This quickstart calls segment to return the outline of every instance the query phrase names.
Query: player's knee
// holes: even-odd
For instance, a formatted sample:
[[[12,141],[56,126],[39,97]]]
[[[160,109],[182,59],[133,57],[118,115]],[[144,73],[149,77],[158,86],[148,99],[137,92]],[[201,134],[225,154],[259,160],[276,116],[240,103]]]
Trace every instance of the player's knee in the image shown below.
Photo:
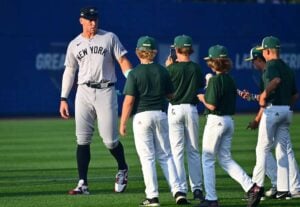
[[[91,137],[89,136],[77,136],[77,140],[76,141],[78,145],[87,145],[91,144]]]
[[[222,168],[226,168],[229,164],[230,162],[231,164],[232,160],[231,156],[228,155],[226,156],[219,155],[218,157],[219,163],[220,164]]]
[[[119,142],[117,139],[116,141],[112,142],[104,142],[104,146],[105,145],[107,149],[111,150],[118,146]]]

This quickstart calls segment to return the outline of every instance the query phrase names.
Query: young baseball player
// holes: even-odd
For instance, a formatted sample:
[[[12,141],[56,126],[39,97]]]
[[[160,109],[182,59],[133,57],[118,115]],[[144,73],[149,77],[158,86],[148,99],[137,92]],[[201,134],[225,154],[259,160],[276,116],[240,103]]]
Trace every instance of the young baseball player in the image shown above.
[[[287,145],[291,145],[290,140],[289,127],[291,123],[292,115],[291,107],[299,96],[296,87],[295,76],[289,66],[280,59],[280,42],[278,38],[272,36],[268,36],[263,39],[261,47],[258,47],[257,50],[262,50],[262,53],[266,61],[265,71],[262,76],[263,84],[263,92],[260,94],[259,99],[260,110],[254,121],[254,122],[259,123],[258,140],[256,148],[256,164],[253,173],[252,180],[257,183],[260,187],[264,187],[264,177],[266,169],[266,158],[273,146],[275,147],[277,164],[277,189],[276,198],[282,199],[290,197],[289,178],[289,170],[288,149],[292,148]]]
[[[231,60],[228,56],[227,50],[224,46],[216,45],[209,48],[208,57],[204,58],[207,62],[208,67],[217,74],[210,78],[205,94],[199,94],[198,98],[204,105],[206,107],[205,112],[207,119],[203,134],[202,153],[202,160],[204,180],[206,195],[205,200],[200,205],[200,207],[218,207],[218,198],[216,192],[215,161],[217,155],[221,166],[233,179],[240,183],[245,192],[247,192],[250,198],[248,202],[248,207],[257,206],[260,198],[258,196],[261,192],[261,188],[252,182],[251,179],[237,163],[231,158],[231,143],[234,130],[234,123],[232,116],[235,112],[235,107],[237,91],[234,81],[229,74],[232,64]]]
[[[142,170],[145,186],[146,199],[139,206],[159,206],[159,199],[158,184],[156,170],[156,159],[157,159],[167,180],[177,204],[186,204],[188,203],[185,195],[180,187],[176,171],[171,152],[168,134],[168,125],[166,112],[164,110],[166,96],[169,100],[173,94],[173,86],[167,70],[160,65],[153,62],[157,52],[157,46],[154,38],[147,36],[143,36],[138,39],[136,53],[141,63],[135,67],[135,69],[130,72],[124,88],[125,99],[124,99],[120,124],[120,134],[124,136],[126,133],[126,123],[132,113],[134,114],[133,121],[133,127],[135,146],[142,166]]]
[[[291,141],[289,138],[288,141],[287,148],[289,167],[289,186],[292,198],[300,198],[300,179],[299,170],[292,147]],[[265,192],[265,196],[273,198],[276,198],[277,192],[277,165],[273,155],[271,151],[267,153],[266,162],[266,175],[270,178],[272,185],[271,189]],[[257,46],[251,49],[249,58],[246,58],[245,61],[252,61],[254,68],[258,69],[263,73],[266,67],[266,61],[262,54],[262,50],[257,50]],[[259,124],[259,115],[257,120],[255,119],[251,122],[250,122],[248,127],[251,129],[256,129]],[[249,97],[258,97],[252,101],[259,101],[259,95],[249,95],[250,93],[246,90],[244,90],[244,94],[243,98],[249,100],[248,96]],[[264,90],[262,89],[261,93]]]
[[[93,7],[85,7],[80,10],[80,16],[79,21],[82,27],[82,33],[70,42],[67,50],[65,62],[65,70],[63,75],[61,96],[60,111],[62,118],[67,119],[70,117],[69,108],[67,100],[75,78],[76,72],[78,68],[78,85],[75,103],[75,116],[77,144],[77,154],[76,154],[79,179],[77,187],[69,191],[69,195],[89,194],[87,176],[89,163],[91,158],[90,149],[94,127],[95,120],[97,119],[99,133],[102,138],[104,144],[116,160],[118,164],[118,172],[116,176],[115,187],[115,192],[123,192],[127,184],[127,165],[125,161],[124,150],[118,136],[118,128],[117,124],[118,116],[117,94],[114,86],[117,81],[114,64],[116,59],[125,75],[132,66],[125,55],[127,52],[120,42],[117,36],[113,33],[98,29],[98,25],[99,21],[97,8]]]
[[[199,149],[199,117],[196,105],[200,102],[197,98],[198,90],[204,87],[204,83],[200,65],[190,60],[190,56],[193,52],[192,43],[192,38],[185,35],[182,35],[175,37],[173,46],[175,48],[177,59],[175,63],[170,56],[165,62],[175,89],[174,97],[170,102],[168,109],[169,134],[173,157],[180,183],[186,194],[188,191],[186,175],[184,158],[185,148],[187,156],[189,180],[194,199],[203,200],[202,185],[202,176],[201,163]]]

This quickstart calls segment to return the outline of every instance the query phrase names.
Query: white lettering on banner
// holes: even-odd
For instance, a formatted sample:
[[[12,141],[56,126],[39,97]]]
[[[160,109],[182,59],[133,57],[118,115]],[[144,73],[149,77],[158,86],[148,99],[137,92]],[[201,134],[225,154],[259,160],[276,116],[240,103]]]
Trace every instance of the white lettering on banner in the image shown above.
[[[300,54],[290,53],[286,53],[281,55],[282,60],[286,62],[293,70],[300,70]]]
[[[241,55],[240,54],[236,54],[235,62],[234,67],[235,65],[234,69],[239,70],[247,70],[252,69],[252,63],[249,61],[245,61],[246,58],[248,58],[249,54],[245,54]]]
[[[59,53],[38,53],[36,57],[36,63],[35,63],[37,71],[38,70],[63,70],[64,68],[65,54]]]
[[[282,60],[288,64],[293,70],[300,70],[300,54],[294,53],[282,53],[280,56]],[[246,70],[253,69],[252,62],[250,61],[244,61],[246,60],[244,59],[249,57],[249,54],[245,54],[241,55],[242,54],[236,54],[235,58],[234,69],[239,70]]]

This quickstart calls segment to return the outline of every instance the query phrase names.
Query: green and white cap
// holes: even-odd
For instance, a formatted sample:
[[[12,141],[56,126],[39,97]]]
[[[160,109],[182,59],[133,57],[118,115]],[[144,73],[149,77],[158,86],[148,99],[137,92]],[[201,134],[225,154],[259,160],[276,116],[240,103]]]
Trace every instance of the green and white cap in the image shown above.
[[[176,37],[175,36],[174,43],[172,46],[176,48],[191,47],[192,47],[192,38],[190,36],[184,35],[180,35]]]
[[[262,52],[261,50],[257,50],[257,48],[260,46],[256,46],[252,48],[250,52],[250,56],[244,60],[247,61],[251,61],[259,57],[259,58],[263,58]]]
[[[140,50],[144,51],[147,50],[156,50],[157,48],[156,42],[154,38],[149,36],[143,36],[139,38],[137,44],[137,49]]]
[[[221,45],[213,45],[215,46],[211,46],[208,51],[208,57],[203,58],[206,60],[214,58],[228,58],[228,52],[226,48],[227,47],[225,47]]]
[[[260,47],[256,48],[257,50],[272,49],[279,49],[280,47],[280,40],[276,37],[272,36],[268,36],[264,38]]]

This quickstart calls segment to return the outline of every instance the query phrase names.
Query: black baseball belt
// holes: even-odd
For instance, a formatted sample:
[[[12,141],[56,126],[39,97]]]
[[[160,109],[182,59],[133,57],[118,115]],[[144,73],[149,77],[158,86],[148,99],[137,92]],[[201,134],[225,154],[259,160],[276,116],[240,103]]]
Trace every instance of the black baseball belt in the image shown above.
[[[110,87],[115,85],[115,83],[109,82],[99,83],[95,83],[89,82],[85,84],[87,85],[87,86],[91,88],[101,89]]]

